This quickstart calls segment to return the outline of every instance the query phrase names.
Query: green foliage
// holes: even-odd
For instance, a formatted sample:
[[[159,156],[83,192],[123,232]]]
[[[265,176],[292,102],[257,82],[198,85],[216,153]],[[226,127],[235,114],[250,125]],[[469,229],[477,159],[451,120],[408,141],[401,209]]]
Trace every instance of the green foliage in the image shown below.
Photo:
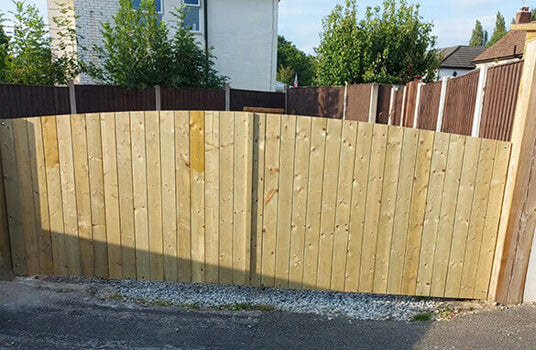
[[[4,76],[6,71],[6,67],[8,55],[9,45],[9,39],[5,33],[3,27],[2,23],[3,21],[3,15],[4,14],[0,13],[0,81],[4,81]]]
[[[317,84],[322,85],[337,85],[373,82],[397,84],[403,84],[412,80],[416,74],[433,79],[440,63],[438,50],[435,49],[436,39],[432,34],[433,24],[424,20],[419,12],[419,5],[410,5],[404,0],[385,0],[381,6],[367,8],[364,19],[358,22],[356,0],[347,0],[345,6],[336,6],[332,13],[324,19],[320,46],[317,50]]]
[[[294,83],[295,76],[296,72],[298,74],[299,84],[302,86],[308,86],[312,85],[315,76],[314,65],[314,58],[300,50],[293,44],[282,36],[278,36],[278,65],[277,80],[290,85]]]
[[[421,322],[430,321],[432,317],[432,315],[428,312],[422,312],[424,313],[420,313],[413,316],[411,320],[415,322]]]
[[[495,28],[492,36],[487,45],[489,47],[496,43],[498,41],[505,35],[507,34],[505,19],[499,11],[496,18]]]
[[[488,41],[488,31],[484,30],[482,25],[480,21],[476,20],[475,26],[473,30],[471,38],[469,44],[471,46],[486,46],[486,45]]]
[[[175,14],[177,20],[173,28],[176,32],[173,39],[169,39],[169,31],[167,25],[158,19],[153,0],[142,0],[139,9],[133,8],[132,0],[120,0],[120,9],[113,18],[113,24],[109,22],[103,24],[102,28],[103,40],[103,46],[93,47],[100,60],[100,64],[91,63],[84,65],[84,70],[93,78],[108,84],[118,85],[127,88],[137,88],[142,89],[150,86],[159,85],[171,87],[187,87],[218,88],[222,87],[226,78],[219,76],[213,67],[213,57],[210,51],[206,52],[197,45],[191,32],[182,26],[184,15],[183,11],[177,10]]]
[[[68,80],[77,75],[77,67],[76,60],[72,54],[73,50],[66,47],[59,47],[53,52],[44,22],[36,6],[27,4],[23,1],[13,1],[16,10],[11,13],[14,19],[14,32],[7,45],[7,58],[1,79],[5,82],[16,84],[36,84],[43,85],[66,84]],[[65,20],[57,23],[59,32],[67,34]]]

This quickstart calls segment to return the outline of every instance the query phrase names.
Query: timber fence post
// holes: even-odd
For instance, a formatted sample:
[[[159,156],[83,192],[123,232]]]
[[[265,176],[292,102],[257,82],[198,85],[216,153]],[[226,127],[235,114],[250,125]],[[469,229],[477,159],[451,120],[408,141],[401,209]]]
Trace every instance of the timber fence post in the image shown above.
[[[491,278],[488,299],[505,304],[516,304],[522,301],[529,259],[536,223],[536,55],[536,36],[536,23],[531,23],[531,28],[527,28],[527,39],[533,38],[532,42],[527,42],[524,57],[525,61],[521,78],[519,94],[512,129],[512,150],[505,190],[493,270]]]
[[[11,253],[11,249],[8,224],[8,220],[7,207],[5,197],[4,178],[2,166],[0,161],[0,173],[1,177],[0,182],[0,280],[12,280],[14,276]]]

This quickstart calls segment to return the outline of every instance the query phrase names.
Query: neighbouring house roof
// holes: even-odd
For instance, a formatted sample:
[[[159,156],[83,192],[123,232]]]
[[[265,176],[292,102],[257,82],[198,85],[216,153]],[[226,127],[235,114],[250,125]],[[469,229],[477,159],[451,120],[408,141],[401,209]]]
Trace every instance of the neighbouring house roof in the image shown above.
[[[526,31],[512,30],[484,52],[474,59],[473,63],[477,64],[520,58],[523,56],[524,49],[526,38]]]
[[[466,69],[470,70],[475,68],[475,65],[472,63],[474,59],[485,51],[486,47],[467,46],[460,45],[441,49],[443,55],[443,59],[441,63],[440,68]]]

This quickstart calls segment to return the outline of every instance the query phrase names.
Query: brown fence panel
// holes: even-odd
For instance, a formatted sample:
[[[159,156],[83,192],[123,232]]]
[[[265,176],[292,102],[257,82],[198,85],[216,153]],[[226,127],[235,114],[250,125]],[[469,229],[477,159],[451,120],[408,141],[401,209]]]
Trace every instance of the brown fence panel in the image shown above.
[[[154,110],[156,109],[154,88],[148,88],[144,90],[126,90],[122,88],[114,86],[88,85],[76,85],[75,90],[78,113],[114,112],[125,111],[131,111]]]
[[[463,76],[449,80],[447,87],[447,91],[445,103],[445,108],[443,118],[442,131],[445,132],[466,135],[471,135],[474,115],[477,91],[479,75],[479,70]]]
[[[403,103],[404,91],[404,86],[402,86],[397,89],[396,89],[394,94],[394,98],[393,109],[391,112],[392,116],[392,124],[395,125],[400,125],[402,112]]]
[[[376,122],[382,124],[388,124],[390,111],[389,110],[390,107],[391,91],[393,87],[390,85],[383,85],[379,84],[378,94],[377,117]]]
[[[183,88],[179,89],[173,88],[163,88],[161,90],[161,106],[163,110],[205,110],[218,111],[225,110],[225,92],[222,90],[198,89],[190,88]]]
[[[28,86],[22,85],[0,84],[0,118],[10,118],[34,116],[40,116],[70,113],[69,97],[68,88],[64,87],[44,86]]]
[[[360,84],[356,85],[349,85],[348,89],[347,113],[346,118],[348,120],[353,120],[365,122],[368,122],[370,105],[370,97],[372,84]]]
[[[489,69],[484,100],[483,110],[480,129],[480,137],[500,140],[503,141],[510,141],[515,110],[518,96],[520,80],[523,67],[523,61],[497,66]]]
[[[441,95],[442,81],[432,83],[422,86],[418,114],[417,128],[422,129],[432,130],[436,130],[440,98]]]
[[[285,93],[269,92],[265,92],[245,90],[231,89],[230,95],[231,103],[230,107],[232,111],[243,111],[244,107],[278,108],[283,109],[285,108]]]
[[[412,81],[406,85],[406,93],[404,105],[403,118],[402,126],[407,127],[413,127],[414,123],[415,111],[418,86],[421,81]]]
[[[297,88],[289,89],[288,94],[288,109],[289,113],[298,115],[323,117],[341,119],[343,118],[344,102],[344,87],[308,87],[304,88]],[[349,108],[348,115],[351,115]]]

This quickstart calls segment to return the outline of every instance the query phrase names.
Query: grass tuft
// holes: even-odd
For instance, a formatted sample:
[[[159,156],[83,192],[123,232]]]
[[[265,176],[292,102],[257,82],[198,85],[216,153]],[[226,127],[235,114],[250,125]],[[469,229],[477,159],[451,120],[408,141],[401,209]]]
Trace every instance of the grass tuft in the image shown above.
[[[430,321],[432,317],[432,315],[428,312],[422,312],[424,313],[420,313],[413,316],[411,320],[415,322],[421,322]]]

